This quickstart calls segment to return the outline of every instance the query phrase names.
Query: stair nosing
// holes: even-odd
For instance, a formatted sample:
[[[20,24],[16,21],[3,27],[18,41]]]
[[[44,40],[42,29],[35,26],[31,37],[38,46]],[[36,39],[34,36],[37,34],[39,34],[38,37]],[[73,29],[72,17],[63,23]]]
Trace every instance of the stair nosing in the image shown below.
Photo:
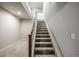
[[[54,48],[52,47],[35,47],[35,50],[54,50]]]
[[[35,44],[52,44],[52,42],[35,42]]]
[[[51,39],[49,38],[35,38],[38,39]]]
[[[54,53],[53,55],[51,54],[35,54],[35,57],[56,57]]]

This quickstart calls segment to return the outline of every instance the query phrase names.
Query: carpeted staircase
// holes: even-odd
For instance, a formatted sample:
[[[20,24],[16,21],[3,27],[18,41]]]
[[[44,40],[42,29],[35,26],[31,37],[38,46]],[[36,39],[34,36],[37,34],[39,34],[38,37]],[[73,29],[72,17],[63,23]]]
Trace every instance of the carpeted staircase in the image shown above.
[[[55,57],[55,52],[52,41],[51,40],[48,30],[46,26],[45,21],[38,21],[37,23],[36,36],[35,42],[34,55],[36,57]]]

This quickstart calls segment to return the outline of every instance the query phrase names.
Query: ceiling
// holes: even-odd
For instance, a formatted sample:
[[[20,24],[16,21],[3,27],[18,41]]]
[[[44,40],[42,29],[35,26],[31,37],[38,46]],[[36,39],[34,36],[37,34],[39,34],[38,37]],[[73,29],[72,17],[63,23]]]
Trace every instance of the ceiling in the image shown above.
[[[25,19],[30,18],[30,17],[26,11],[25,9],[20,2],[0,2],[0,7],[1,7],[7,10],[13,14]],[[19,14],[18,16],[17,12],[21,12],[20,16]]]
[[[29,2],[30,7],[33,9],[38,9],[38,11],[42,12],[43,8],[43,2]]]

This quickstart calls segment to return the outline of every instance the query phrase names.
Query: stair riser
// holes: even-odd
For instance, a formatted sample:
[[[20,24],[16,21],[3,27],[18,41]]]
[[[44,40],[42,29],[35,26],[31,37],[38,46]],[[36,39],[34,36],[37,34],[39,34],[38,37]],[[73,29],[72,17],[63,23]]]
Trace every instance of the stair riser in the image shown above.
[[[38,28],[36,29],[47,30],[47,28],[46,28]]]
[[[43,27],[38,26],[36,27],[39,28],[47,28],[45,25],[44,27],[42,26]]]
[[[35,34],[38,35],[50,35],[48,33],[44,34],[40,33],[41,34]]]
[[[44,29],[43,30],[41,29],[36,30],[39,31],[43,31],[48,32],[48,30]]]
[[[52,44],[35,44],[35,47],[52,47]]]
[[[36,36],[36,38],[50,38],[50,36]]]
[[[37,27],[37,29],[40,29],[47,30],[47,28],[43,28],[41,27],[42,28]]]
[[[57,57],[53,54],[54,55],[50,54],[45,55],[47,54],[43,55],[45,54],[40,55],[42,54],[38,54],[34,56],[37,57]]]
[[[38,31],[35,33],[42,33],[40,34],[45,33],[49,33],[46,31]]]
[[[39,29],[39,30],[36,31],[47,31],[45,32],[49,31],[45,29],[46,30],[42,29],[44,30]]]
[[[54,50],[35,50],[35,54],[55,54]]]
[[[50,35],[48,35],[42,34],[38,35],[38,33],[36,36],[45,36],[46,37]]]
[[[39,32],[47,32],[49,31],[42,30],[40,31],[36,31]]]
[[[36,28],[39,29],[46,29],[48,28],[44,28],[40,27],[42,28]]]
[[[51,40],[49,39],[36,39],[36,42],[51,42]]]
[[[44,24],[37,24],[38,27],[46,27],[46,25]]]
[[[35,33],[38,34],[50,34],[48,32],[44,33],[40,32]]]

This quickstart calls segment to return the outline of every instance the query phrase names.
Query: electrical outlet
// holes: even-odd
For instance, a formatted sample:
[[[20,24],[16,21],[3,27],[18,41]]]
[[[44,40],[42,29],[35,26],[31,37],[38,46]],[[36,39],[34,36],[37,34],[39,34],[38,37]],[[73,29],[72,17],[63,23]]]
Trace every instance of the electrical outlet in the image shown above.
[[[71,34],[71,39],[75,40],[73,39],[75,39],[75,34]]]

